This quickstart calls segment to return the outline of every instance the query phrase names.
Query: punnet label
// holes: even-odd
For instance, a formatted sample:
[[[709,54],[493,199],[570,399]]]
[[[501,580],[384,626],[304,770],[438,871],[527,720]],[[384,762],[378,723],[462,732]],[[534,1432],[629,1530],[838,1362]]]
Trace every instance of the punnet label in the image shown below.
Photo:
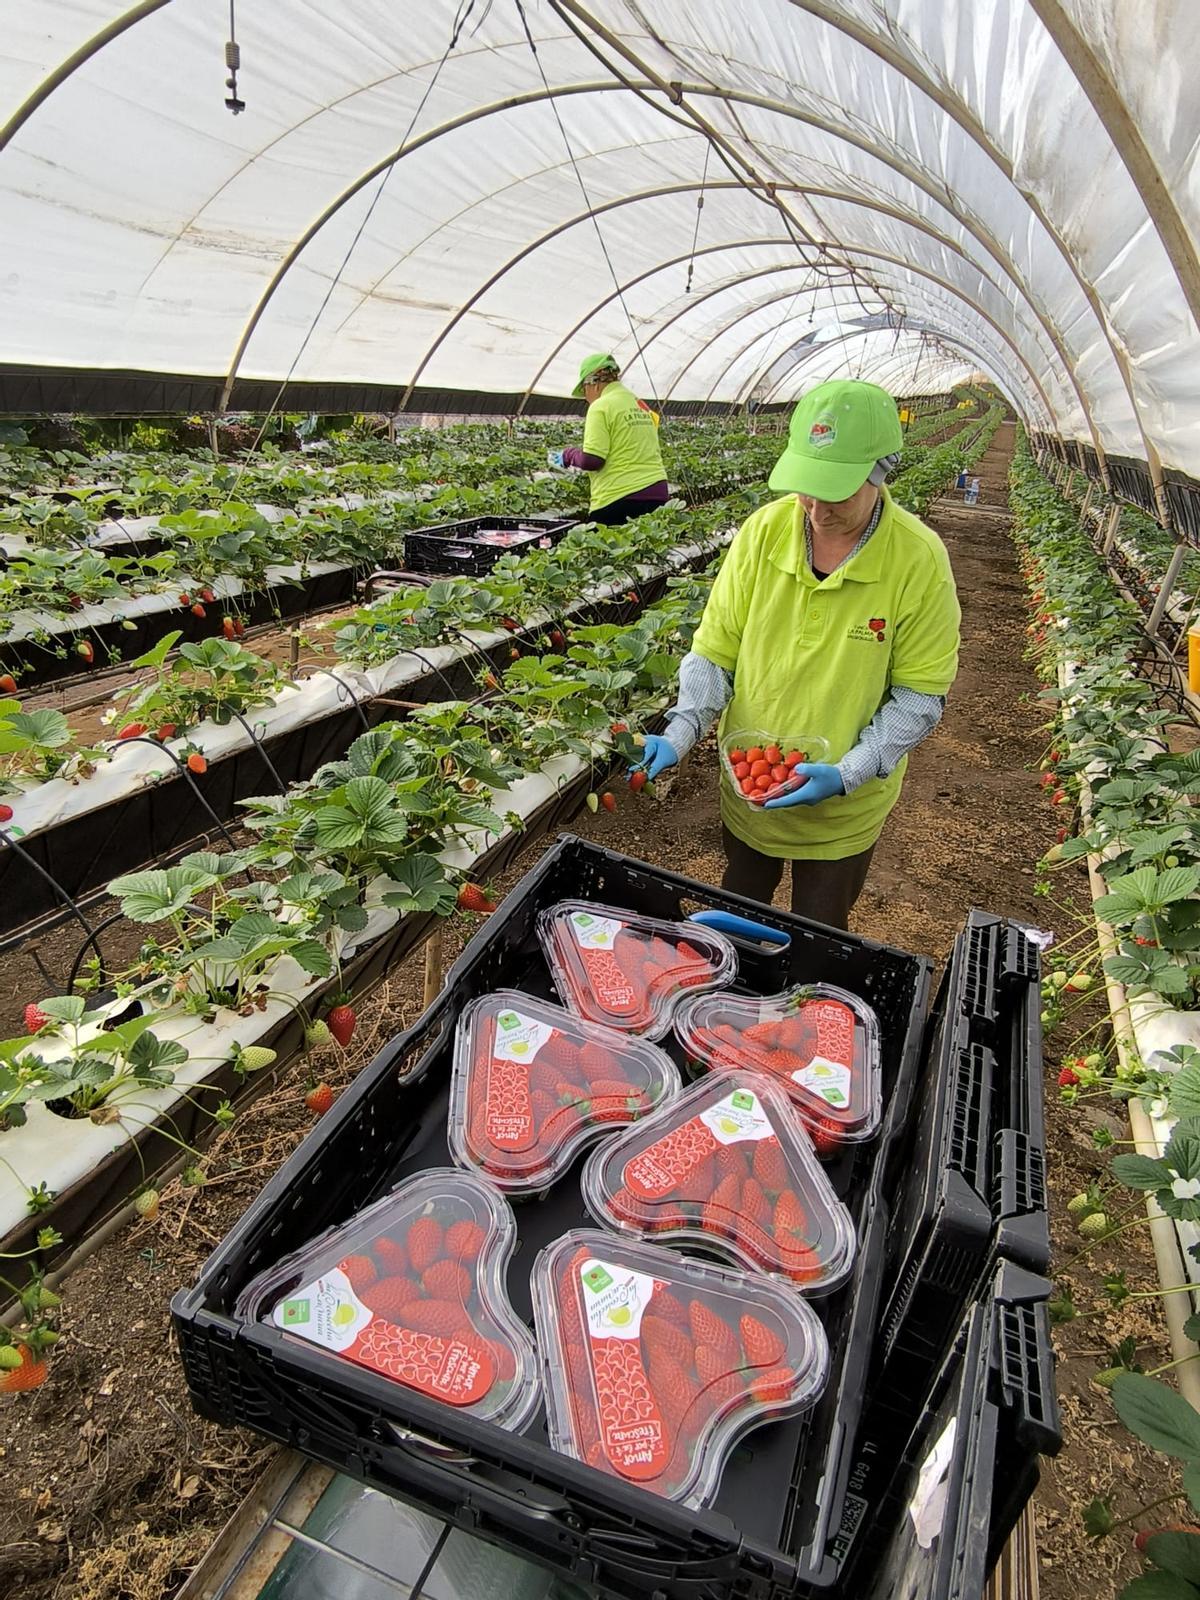
[[[654,1277],[590,1257],[579,1268],[589,1331],[593,1339],[638,1339],[643,1315],[655,1288]]]
[[[533,1061],[542,1047],[555,1031],[550,1025],[526,1016],[516,1010],[507,1010],[497,1014],[493,1052],[494,1057],[501,1060],[527,1063]]]
[[[808,1065],[792,1074],[793,1080],[837,1109],[845,1109],[849,1106],[850,1072],[845,1066],[815,1055]]]
[[[623,930],[624,924],[616,919],[597,917],[585,912],[575,912],[570,915],[570,924],[577,944],[583,949],[611,950],[618,934]]]
[[[335,1268],[285,1297],[270,1313],[276,1326],[394,1380],[453,1405],[474,1405],[491,1389],[495,1375],[494,1357],[481,1336],[447,1330],[443,1335],[419,1332],[372,1312],[357,1299],[343,1270]]]
[[[774,1129],[760,1100],[750,1091],[738,1089],[716,1104],[700,1112],[698,1117],[712,1132],[718,1143],[729,1144],[745,1141],[754,1141],[774,1136]]]

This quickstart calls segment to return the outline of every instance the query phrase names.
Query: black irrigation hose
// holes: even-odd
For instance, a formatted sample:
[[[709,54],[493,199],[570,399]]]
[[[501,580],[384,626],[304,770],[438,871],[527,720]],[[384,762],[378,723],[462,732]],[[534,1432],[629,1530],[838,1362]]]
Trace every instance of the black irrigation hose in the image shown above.
[[[340,687],[353,705],[363,726],[364,731],[370,731],[371,725],[355,692],[341,676],[328,667],[321,667],[317,669],[317,673],[330,676]]]
[[[232,715],[241,725],[254,746],[258,751],[261,759],[281,795],[287,795],[287,786],[283,783],[266,752],[265,747],[241,713],[234,711]]]
[[[93,936],[93,930],[76,901],[40,863],[5,829],[0,829],[0,841],[26,862],[34,870],[37,875],[47,882],[71,910],[73,914],[88,935]]]
[[[218,815],[203,795],[192,772],[185,762],[165,745],[145,735],[139,735],[118,742],[123,745],[138,743],[146,744],[172,761],[179,772],[189,784],[201,806],[232,849],[236,851],[237,845]]]
[[[75,983],[89,947],[94,948],[101,965],[100,977],[102,982],[106,975],[103,963],[104,958],[99,941],[99,936],[114,923],[124,919],[124,912],[118,909],[107,916],[94,931],[90,933],[78,950],[66,984],[66,991],[69,996],[73,992]]]

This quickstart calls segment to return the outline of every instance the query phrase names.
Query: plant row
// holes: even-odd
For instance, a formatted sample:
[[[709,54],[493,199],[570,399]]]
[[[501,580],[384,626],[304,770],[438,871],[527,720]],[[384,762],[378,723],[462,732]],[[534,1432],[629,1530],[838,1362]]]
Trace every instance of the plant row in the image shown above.
[[[1200,1002],[1200,831],[1193,803],[1200,790],[1200,752],[1179,749],[1177,718],[1136,668],[1144,638],[1138,609],[1122,597],[1072,505],[1037,469],[1022,440],[1010,472],[1014,530],[1031,599],[1030,648],[1052,716],[1041,785],[1064,819],[1057,842],[1039,868],[1038,893],[1051,894],[1054,874],[1089,857],[1105,889],[1059,944],[1044,984],[1042,1025],[1068,1039],[1058,1072],[1059,1094],[1068,1105],[1135,1101],[1154,1118],[1155,1153],[1116,1138],[1102,1122],[1092,1130],[1097,1149],[1113,1155],[1106,1173],[1067,1203],[1079,1233],[1079,1249],[1064,1267],[1093,1272],[1095,1304],[1082,1305],[1068,1283],[1051,1303],[1052,1314],[1061,1324],[1101,1317],[1163,1294],[1185,1294],[1189,1313],[1182,1328],[1188,1340],[1200,1336],[1192,1283],[1132,1292],[1123,1272],[1103,1268],[1094,1257],[1109,1240],[1150,1225],[1138,1196],[1146,1196],[1181,1229],[1180,1247],[1200,1259],[1192,1230],[1200,1220],[1200,1052],[1184,1041]],[[1093,1381],[1111,1390],[1118,1417],[1143,1441],[1184,1466],[1174,1483],[1164,1465],[1164,1494],[1151,1505],[1119,1514],[1107,1500],[1096,1498],[1082,1511],[1086,1531],[1103,1539],[1158,1509],[1166,1529],[1139,1532],[1136,1543],[1156,1569],[1127,1586],[1125,1597],[1168,1593],[1176,1600],[1200,1594],[1191,1581],[1200,1571],[1200,1529],[1180,1522],[1180,1506],[1200,1514],[1200,1413],[1160,1376],[1195,1355],[1143,1372],[1134,1332],[1112,1342]],[[1096,1020],[1089,993],[1101,975],[1128,996],[1133,1037],[1116,1039],[1110,1019]],[[1097,917],[1114,930],[1115,946],[1098,942]]]

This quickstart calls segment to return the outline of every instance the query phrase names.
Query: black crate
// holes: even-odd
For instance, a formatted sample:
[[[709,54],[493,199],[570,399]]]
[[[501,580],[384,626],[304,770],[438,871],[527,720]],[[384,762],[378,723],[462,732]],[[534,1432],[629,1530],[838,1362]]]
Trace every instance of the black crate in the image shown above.
[[[885,1407],[869,1404],[856,1450],[842,1524],[831,1548],[841,1567],[843,1591],[857,1600],[981,1600],[988,1575],[1038,1480],[1038,1454],[1054,1454],[1061,1445],[1061,1426],[1054,1384],[1054,1360],[1047,1303],[1051,1284],[1011,1262],[999,1264],[957,1328],[950,1349],[901,1451],[897,1452],[893,1417]],[[934,1492],[939,1478],[945,1484],[942,1508]]]
[[[565,836],[515,889],[454,964],[441,997],[413,1028],[384,1048],[272,1180],[207,1264],[197,1287],[177,1295],[172,1310],[194,1403],[209,1418],[254,1428],[454,1524],[534,1557],[613,1596],[669,1596],[673,1600],[779,1600],[824,1570],[830,1519],[840,1513],[877,1317],[887,1213],[881,1185],[919,1074],[931,963],[764,907]],[[379,1375],[338,1363],[264,1325],[243,1326],[229,1314],[239,1292],[254,1275],[418,1170],[447,1162],[445,1127],[454,1023],[467,1000],[505,985],[553,994],[534,928],[538,911],[570,895],[669,918],[713,908],[750,917],[789,936],[786,948],[739,938],[739,987],[762,994],[818,979],[842,985],[869,1000],[881,1022],[886,1119],[879,1140],[843,1151],[828,1173],[854,1214],[861,1249],[851,1283],[814,1304],[827,1329],[833,1362],[827,1393],[809,1415],[764,1426],[745,1439],[727,1466],[715,1506],[697,1514],[550,1452],[541,1418],[520,1438],[390,1384]],[[567,1174],[542,1201],[517,1206],[519,1241],[507,1285],[518,1314],[530,1320],[529,1265],[543,1245],[586,1219],[575,1175]]]
[[[1044,1271],[1050,1256],[1045,1182],[1040,1009],[1040,962],[1037,947],[1013,924],[974,910],[958,939],[935,1000],[929,1027],[928,1068],[917,1090],[907,1143],[899,1154],[906,1173],[902,1197],[894,1210],[888,1244],[887,1271],[890,1288],[882,1321],[875,1370],[892,1389],[908,1393],[940,1359],[966,1307],[995,1258],[1013,1260],[1034,1271]]]
[[[495,516],[478,516],[406,533],[404,539],[404,561],[407,571],[424,574],[484,576],[489,573],[500,558],[510,553],[525,554],[532,548],[547,548],[558,543],[579,520],[548,513],[535,513],[525,517]],[[488,530],[513,534],[511,542],[503,545],[481,540],[479,534]]]

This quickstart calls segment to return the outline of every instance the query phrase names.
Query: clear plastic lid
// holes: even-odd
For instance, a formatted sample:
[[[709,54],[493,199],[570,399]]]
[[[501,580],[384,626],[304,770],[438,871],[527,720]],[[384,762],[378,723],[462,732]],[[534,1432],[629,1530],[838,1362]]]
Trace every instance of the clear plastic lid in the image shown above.
[[[655,1040],[668,1032],[675,1007],[683,995],[724,986],[735,975],[737,962],[733,947],[725,937],[695,923],[665,921],[621,909],[569,899],[547,909],[538,917],[538,934],[562,1002],[582,1017]]]
[[[472,1002],[461,1014],[457,1030],[447,1134],[452,1156],[462,1166],[480,1168],[491,1182],[507,1193],[539,1193],[561,1176],[583,1145],[648,1114],[680,1090],[679,1069],[659,1047],[579,1017],[565,1009],[517,991],[499,991]]]
[[[286,1334],[499,1426],[521,1431],[536,1411],[541,1398],[534,1342],[506,1299],[503,1276],[516,1241],[516,1224],[508,1202],[480,1178],[451,1168],[427,1170],[276,1264],[246,1287],[234,1311],[243,1320],[268,1322]]]
[[[580,1180],[585,1200],[595,1220],[626,1233],[672,1243],[702,1245],[720,1252],[739,1265],[785,1278],[809,1295],[825,1294],[843,1282],[852,1268],[857,1242],[852,1218],[836,1196],[817,1158],[800,1116],[783,1088],[761,1073],[732,1071],[710,1075],[634,1128],[592,1152]]]
[[[829,751],[828,739],[812,733],[787,733],[748,729],[741,729],[721,735],[720,743],[722,764],[733,790],[748,804],[760,806],[766,801],[788,792],[797,785],[792,782],[792,769],[802,762],[825,762]]]
[[[834,1155],[842,1144],[864,1141],[877,1133],[881,1120],[882,1096],[878,1022],[872,1009],[852,993],[820,982],[765,999],[731,994],[698,996],[677,1009],[674,1029],[694,1062],[704,1069],[746,1068],[767,1073],[784,1086],[804,1120],[819,1156]]]
[[[757,1423],[805,1410],[817,1399],[826,1381],[829,1359],[825,1334],[811,1306],[787,1288],[767,1278],[690,1260],[653,1244],[635,1243],[601,1231],[581,1230],[568,1233],[540,1253],[532,1271],[534,1310],[546,1392],[550,1446],[628,1483],[696,1508],[712,1500],[734,1442]]]

